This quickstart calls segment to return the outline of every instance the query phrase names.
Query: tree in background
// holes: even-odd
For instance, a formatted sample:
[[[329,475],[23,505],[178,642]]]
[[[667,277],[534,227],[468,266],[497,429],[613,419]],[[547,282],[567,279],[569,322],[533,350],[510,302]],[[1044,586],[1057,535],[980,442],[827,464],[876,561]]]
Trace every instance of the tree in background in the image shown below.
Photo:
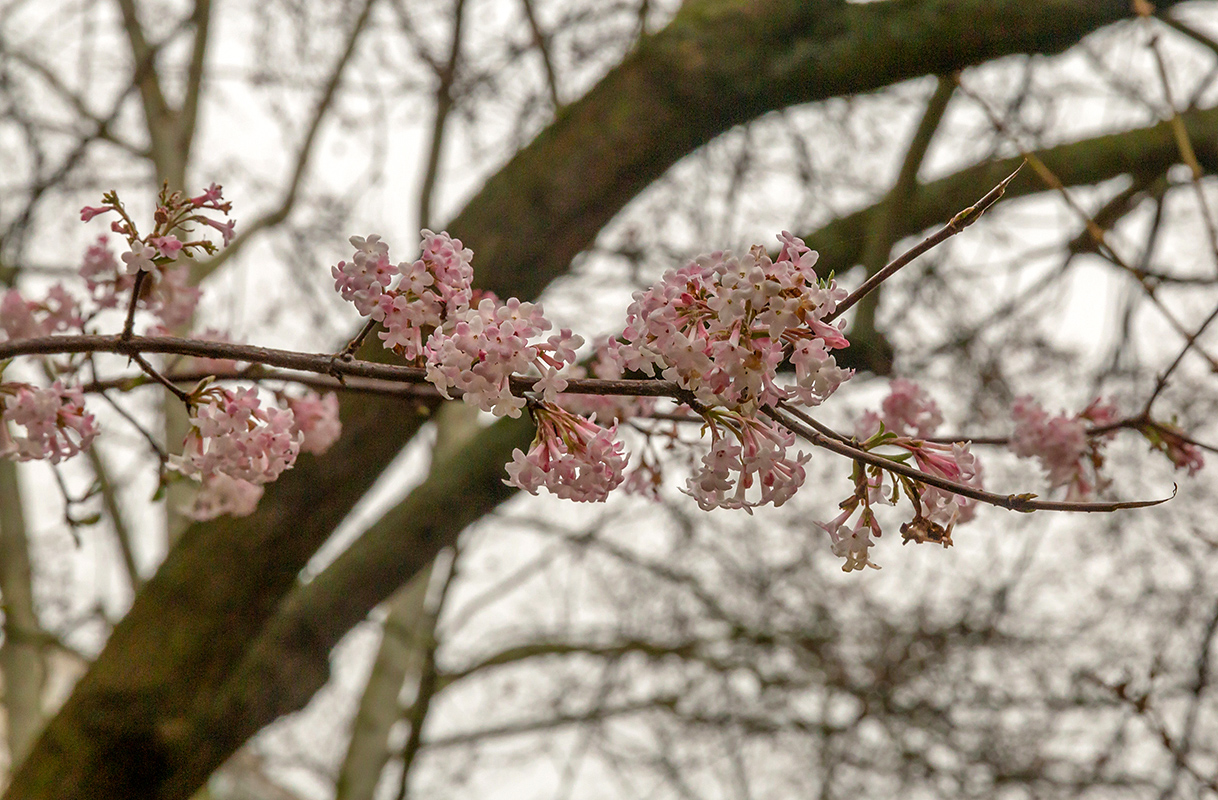
[[[376,229],[402,247],[418,227],[445,227],[476,251],[478,288],[569,309],[568,317],[612,327],[593,313],[696,253],[763,240],[782,227],[799,232],[843,281],[877,271],[902,241],[946,221],[1028,160],[996,214],[887,283],[853,314],[848,363],[871,374],[913,376],[936,390],[949,420],[978,442],[1010,435],[1009,406],[1022,393],[1074,414],[1098,394],[1168,415],[1203,442],[1214,405],[1203,325],[1214,308],[1213,172],[1218,158],[1212,3],[1166,3],[1148,20],[1120,2],[688,2],[676,9],[641,3],[367,3],[262,4],[256,9],[123,2],[53,11],[13,2],[0,11],[7,182],[0,214],[0,269],[7,282],[28,288],[65,269],[88,242],[66,223],[106,188],[146,192],[218,180],[254,212],[222,255],[200,262],[191,277],[217,299],[201,308],[196,330],[216,321],[265,340],[325,351],[351,336],[350,316],[325,294],[345,235]],[[329,680],[331,649],[381,603],[384,633],[346,748],[316,747],[341,797],[420,787],[462,793],[462,781],[532,770],[553,752],[558,792],[615,775],[625,794],[891,793],[898,789],[992,796],[996,791],[1190,793],[1214,783],[1208,651],[1216,624],[1207,494],[1186,479],[1171,505],[1092,521],[984,514],[955,552],[885,554],[885,578],[840,576],[810,518],[829,519],[843,492],[843,461],[814,467],[829,490],[756,520],[694,513],[680,496],[590,519],[504,503],[503,465],[534,436],[527,417],[477,428],[424,395],[343,394],[343,436],[327,455],[301,458],[245,517],[184,524],[171,493],[160,534],[148,519],[149,470],[130,464],[132,448],[172,450],[184,427],[167,404],[163,421],[63,472],[61,504],[38,473],[0,460],[5,699],[14,797],[189,797],[252,735],[308,702]],[[398,454],[427,450],[419,431],[438,418],[432,461],[375,520],[349,516]],[[1133,436],[1111,442],[1106,453],[1121,496],[1153,497],[1173,480]],[[65,578],[63,565],[105,558],[109,533],[132,598]],[[47,719],[45,669],[66,660],[88,667]],[[121,417],[146,418],[153,390],[106,391]],[[1023,492],[1033,473],[997,458],[994,478]],[[58,507],[80,547],[39,529]],[[877,389],[860,384],[846,406],[875,405]],[[313,561],[341,524],[349,544]],[[402,202],[406,162],[418,201]],[[254,772],[248,751],[228,776]]]

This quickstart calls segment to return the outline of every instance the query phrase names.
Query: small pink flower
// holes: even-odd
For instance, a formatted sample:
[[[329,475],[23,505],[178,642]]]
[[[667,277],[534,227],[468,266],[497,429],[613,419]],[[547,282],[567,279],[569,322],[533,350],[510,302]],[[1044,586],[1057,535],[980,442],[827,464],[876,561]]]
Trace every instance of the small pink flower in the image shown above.
[[[710,450],[702,459],[702,465],[688,480],[684,491],[695,499],[704,511],[719,508],[742,508],[751,513],[752,508],[770,504],[781,507],[802,484],[805,477],[804,465],[810,460],[810,455],[801,453],[792,458],[786,452],[794,443],[794,435],[767,418],[752,417],[724,409],[713,409],[705,418],[711,434]]]
[[[210,204],[214,206],[222,202],[222,187],[214,182],[200,195],[191,199],[191,203],[196,207],[199,207]]]
[[[1071,417],[1063,415],[1052,417],[1029,396],[1021,396],[1013,402],[1012,413],[1015,426],[1009,447],[1017,456],[1037,458],[1045,471],[1050,488],[1065,487],[1067,500],[1080,500],[1092,497],[1107,484],[1097,471],[1103,460],[1100,453],[1103,437],[1089,437],[1084,420],[1110,422],[1115,416],[1115,409],[1098,401],[1093,402],[1084,413]]]
[[[25,299],[18,290],[10,289],[0,297],[0,332],[9,340],[32,338],[80,328],[83,324],[78,301],[58,282],[50,288],[42,301],[33,301]]]
[[[235,226],[236,220],[230,219],[223,223],[206,217],[198,217],[197,220],[215,229],[221,233],[223,246],[228,246],[231,242],[235,235]]]
[[[172,234],[160,237],[152,237],[147,242],[156,249],[160,256],[171,260],[176,259],[182,250],[183,246],[182,242],[175,236]]]
[[[141,271],[152,272],[155,268],[154,260],[158,255],[155,248],[138,241],[130,244],[130,250],[120,256],[126,266],[125,271],[129,274],[134,275]]]
[[[616,428],[604,429],[587,419],[575,415],[549,403],[542,403],[533,411],[537,426],[537,433],[527,454],[514,449],[512,462],[507,467],[508,478],[503,482],[534,494],[543,486],[559,497],[581,502],[603,502],[610,492],[623,482],[626,463],[622,444],[614,439]]]
[[[782,400],[796,400],[807,405],[819,404],[853,373],[839,368],[829,351],[849,344],[840,329],[822,321],[846,295],[832,283],[821,283],[813,268],[817,256],[798,239],[784,232],[778,260],[771,260],[760,245],[741,258],[724,251],[699,257],[679,270],[670,271],[648,291],[636,293],[615,353],[624,369],[662,375],[694,393],[705,405],[741,408],[775,404]],[[776,377],[778,367],[788,355],[797,368],[794,386],[779,386]]]
[[[80,215],[81,222],[88,222],[98,215],[103,214],[114,209],[107,207],[92,207],[86,206],[82,208]]]
[[[276,480],[282,472],[293,465],[300,448],[302,435],[292,430],[294,418],[291,410],[262,406],[255,389],[232,391],[213,387],[206,390],[193,404],[190,417],[191,426],[181,456],[170,456],[171,466],[184,474],[202,480],[215,473],[221,473],[233,478],[260,485]]]
[[[888,430],[899,435],[923,438],[931,436],[944,419],[937,405],[922,388],[912,381],[901,379],[894,379],[890,385],[890,393],[882,403],[883,414],[882,419]]]
[[[184,514],[191,519],[198,521],[205,521],[224,515],[239,517],[248,516],[254,512],[264,492],[263,486],[231,477],[222,473],[215,473],[205,477],[192,505]]]
[[[302,435],[301,450],[318,455],[325,453],[340,437],[342,428],[339,416],[339,404],[337,395],[333,392],[322,395],[309,391],[302,397],[285,399],[294,416],[293,431]]]
[[[0,384],[0,457],[21,461],[45,459],[55,463],[75,455],[90,446],[98,431],[93,416],[85,411],[82,391],[78,388],[66,388],[57,380],[53,385],[43,390],[27,384]],[[24,434],[15,436],[9,431],[8,423],[23,427]]]

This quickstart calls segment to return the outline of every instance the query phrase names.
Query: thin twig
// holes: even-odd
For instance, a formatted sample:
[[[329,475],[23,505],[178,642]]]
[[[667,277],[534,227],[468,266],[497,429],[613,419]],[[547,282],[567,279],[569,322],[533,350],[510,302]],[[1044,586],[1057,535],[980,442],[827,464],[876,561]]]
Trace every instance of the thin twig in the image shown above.
[[[138,353],[132,353],[130,357],[139,365],[144,372],[167,389],[186,405],[189,405],[190,400],[188,394],[180,389],[171,382],[161,375],[143,355]]]
[[[378,323],[375,319],[370,319],[361,330],[343,349],[339,354],[338,357],[345,360],[353,358],[354,354],[360,347],[369,335],[375,328]]]
[[[1214,310],[1199,327],[1196,331],[1187,336],[1185,344],[1173,362],[1157,380],[1155,387],[1147,401],[1143,411],[1143,415],[1148,415],[1154,402],[1166,387],[1168,379],[1201,335],[1218,316],[1218,305]]]
[[[899,256],[868,279],[836,306],[835,310],[822,319],[827,323],[831,322],[858,302],[895,273],[918,257],[949,238],[956,235],[975,222],[1004,194],[1006,188],[1022,168],[1022,164],[1013,172],[1004,179],[975,204],[958,213],[942,228]]]
[[[1191,170],[1191,182],[1215,260],[1218,267],[1218,232],[1201,181],[1205,173],[1198,160],[1182,117],[1175,104],[1171,89],[1165,61],[1162,54],[1157,35],[1153,35],[1147,45],[1154,57],[1163,90],[1165,100],[1171,112],[1170,125],[1183,161]]]
[[[140,292],[148,275],[147,271],[139,270],[136,275],[126,316],[121,336],[125,340],[130,340],[133,335],[134,321]]]
[[[819,432],[779,410],[766,408],[761,412],[814,445],[852,459],[937,488],[991,505],[1021,512],[1043,510],[1085,512],[1110,512],[1118,510],[1144,508],[1159,505],[1175,496],[1174,490],[1171,497],[1149,501],[1105,502],[1038,501],[1033,494],[1005,495],[989,492],[922,472],[905,464],[865,451]]]

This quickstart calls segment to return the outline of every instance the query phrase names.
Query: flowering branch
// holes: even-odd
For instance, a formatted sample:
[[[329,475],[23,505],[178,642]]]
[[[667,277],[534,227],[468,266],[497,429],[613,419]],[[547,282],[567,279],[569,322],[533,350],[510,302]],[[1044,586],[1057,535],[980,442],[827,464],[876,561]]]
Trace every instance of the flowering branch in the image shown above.
[[[1030,493],[1004,495],[986,491],[930,474],[889,458],[871,453],[815,430],[780,410],[766,409],[764,413],[809,442],[837,454],[937,488],[994,506],[1020,512],[1047,511],[1102,512],[1152,507],[1166,502],[1175,496],[1175,491],[1167,498],[1145,501],[1089,502],[1040,500]]]
[[[91,308],[58,286],[36,303],[11,290],[0,299],[0,362],[18,355],[123,354],[187,405],[191,423],[181,455],[168,455],[166,480],[186,476],[202,485],[189,514],[198,519],[251,512],[266,485],[292,466],[301,451],[321,453],[339,437],[338,397],[275,391],[273,404],[255,387],[222,388],[216,378],[294,382],[379,391],[429,384],[430,393],[460,399],[496,416],[518,417],[527,407],[537,429],[527,453],[517,449],[506,471],[508,485],[580,501],[602,501],[619,485],[654,496],[661,481],[658,453],[646,448],[628,475],[631,460],[617,436],[619,422],[656,415],[654,398],[667,398],[695,416],[666,418],[699,422],[709,445],[683,488],[704,510],[782,505],[803,485],[809,453],[794,452],[796,437],[851,459],[853,491],[835,520],[821,524],[848,570],[874,567],[868,552],[882,532],[873,506],[909,500],[913,517],[900,528],[905,540],[950,545],[953,527],[972,518],[976,502],[1023,512],[1038,510],[1104,512],[1153,506],[1165,501],[1090,502],[1103,485],[1101,448],[1113,429],[1116,409],[1097,401],[1075,417],[1051,416],[1027,397],[1016,401],[1012,451],[1041,461],[1052,489],[1066,488],[1065,500],[1040,500],[1032,493],[1004,495],[985,490],[971,443],[933,438],[943,416],[925,392],[909,381],[895,380],[880,412],[865,412],[850,439],[829,429],[799,407],[818,407],[854,374],[838,366],[832,352],[849,346],[840,314],[917,256],[972,224],[999,199],[1018,170],[946,225],[850,293],[815,273],[817,254],[786,231],[776,258],[759,245],[740,257],[726,251],[701,256],[635,296],[621,333],[594,345],[591,358],[576,362],[585,340],[565,328],[554,334],[541,306],[474,290],[471,251],[446,233],[423,232],[420,258],[394,265],[380,236],[352,237],[353,256],[332,268],[336,291],[368,319],[359,334],[338,353],[309,353],[236,344],[214,330],[188,338],[161,335],[188,319],[199,292],[183,282],[182,258],[216,249],[209,240],[178,240],[197,223],[218,230],[227,244],[235,223],[216,221],[212,211],[228,217],[229,207],[215,184],[197,198],[162,189],[151,234],[142,237],[114,191],[106,194],[101,207],[83,209],[82,220],[114,212],[112,230],[128,239],[122,268],[102,240],[90,248],[81,271],[91,294]],[[0,457],[59,461],[85,448],[97,433],[80,389],[57,382],[46,391],[21,383],[0,383]],[[1178,467],[1194,472],[1203,465],[1199,449],[1173,425],[1153,421],[1146,412],[1128,423]],[[115,308],[128,290],[127,314],[119,335],[78,334],[100,309]],[[372,332],[405,362],[397,366],[358,359],[353,354]],[[149,362],[148,354],[188,356],[184,370],[165,376]],[[90,389],[133,388],[138,379],[97,380]],[[160,320],[141,336],[134,330],[141,309]],[[778,372],[785,362],[794,365],[794,375]],[[25,435],[13,436],[9,426],[24,426]],[[80,369],[70,361],[57,376]],[[647,436],[664,434],[629,424]]]

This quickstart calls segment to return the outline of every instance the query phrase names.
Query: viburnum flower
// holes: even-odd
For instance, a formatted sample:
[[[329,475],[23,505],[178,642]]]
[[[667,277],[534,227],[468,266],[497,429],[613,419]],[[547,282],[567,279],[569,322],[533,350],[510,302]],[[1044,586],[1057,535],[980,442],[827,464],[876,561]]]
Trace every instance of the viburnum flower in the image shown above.
[[[914,518],[901,526],[904,541],[933,542],[950,547],[954,525],[970,520],[975,512],[975,502],[959,494],[904,476],[898,476],[878,466],[855,462],[852,474],[854,492],[839,505],[843,513],[830,523],[816,523],[829,533],[835,554],[846,559],[843,569],[849,571],[875,565],[868,557],[873,538],[883,533],[873,509],[875,504],[894,504],[902,493],[913,504]],[[855,438],[859,447],[869,452],[893,447],[904,453],[884,456],[898,462],[906,462],[911,458],[921,472],[977,489],[982,488],[982,467],[967,442],[942,443],[926,441],[943,421],[938,406],[923,389],[911,381],[898,379],[891,383],[890,392],[881,405],[881,413],[865,412],[855,426]],[[859,517],[853,528],[846,527],[846,523],[861,509]],[[898,485],[885,484],[891,480]]]
[[[508,477],[504,482],[534,494],[543,486],[558,497],[583,502],[601,502],[614,489],[622,483],[626,461],[622,444],[614,438],[616,427],[605,429],[588,419],[571,413],[551,403],[541,402],[534,405],[532,412],[537,425],[537,432],[527,455],[515,448],[512,462],[506,466]]]
[[[394,350],[409,362],[414,363],[422,359],[425,342],[450,316],[466,312],[472,301],[472,251],[444,232],[437,234],[429,230],[422,230],[421,256],[416,261],[392,266],[388,254],[388,245],[377,235],[350,238],[356,251],[350,262],[344,261],[332,268],[336,288],[344,299],[352,302],[360,313],[382,323],[385,329],[378,334],[386,347]],[[390,289],[395,271],[400,277],[398,284]]]
[[[399,263],[398,270],[402,277],[397,287],[380,298],[380,309],[385,330],[379,334],[387,348],[393,349],[411,362],[423,356],[424,346],[430,335],[449,320],[468,314],[473,299],[472,280],[472,251],[444,232],[437,234],[425,229],[422,233],[422,252],[420,258],[411,264]]]
[[[254,387],[236,391],[207,386],[192,398],[190,418],[191,427],[186,438],[181,456],[170,456],[171,466],[184,474],[202,480],[217,473],[256,484],[264,484],[276,480],[282,472],[292,466],[300,449],[303,434],[293,431],[294,416],[291,410],[263,406]]]
[[[650,290],[636,293],[627,314],[627,324],[614,351],[624,369],[662,375],[691,391],[703,404],[752,409],[793,399],[807,405],[818,405],[853,373],[838,367],[829,351],[849,345],[841,330],[822,321],[846,294],[831,281],[822,283],[813,269],[817,256],[799,239],[783,231],[779,256],[773,262],[759,245],[740,258],[726,251],[701,256],[681,269],[669,272]],[[796,368],[795,384],[784,387],[777,384],[775,371],[788,355]]]
[[[922,471],[957,483],[976,488],[982,488],[982,467],[967,442],[946,443],[932,443],[900,437],[888,443],[912,452],[917,467]],[[938,534],[936,540],[950,544],[950,533],[957,523],[970,521],[975,513],[975,501],[949,491],[931,485],[920,485],[919,500],[923,507],[915,512],[915,518],[924,517],[942,530],[942,534]]]
[[[119,295],[130,291],[134,284],[134,277],[119,269],[118,260],[109,246],[107,237],[101,236],[86,250],[79,272],[85,283],[94,303],[100,308],[115,308],[119,303]]]
[[[874,516],[868,508],[859,518],[856,524],[852,527],[846,524],[855,511],[853,506],[843,511],[836,519],[826,523],[815,523],[829,534],[831,542],[831,549],[835,556],[845,559],[842,570],[846,572],[867,568],[880,569],[870,558],[870,550],[875,544],[872,536],[881,536],[881,530]]]
[[[502,304],[487,296],[475,307],[450,317],[451,328],[433,333],[425,347],[427,377],[446,398],[452,388],[461,391],[466,402],[499,416],[518,417],[526,400],[511,393],[509,379],[514,374],[525,375],[535,371],[541,376],[535,387],[547,403],[552,403],[567,384],[559,372],[573,360],[575,350],[583,344],[583,339],[566,328],[542,342],[533,342],[551,327],[539,304],[522,302],[514,298]]]
[[[127,238],[129,250],[121,255],[123,273],[134,276],[141,272],[149,274],[156,280],[159,271],[185,258],[193,258],[200,251],[212,256],[218,248],[206,239],[183,239],[195,230],[197,223],[220,230],[224,246],[231,240],[235,223],[232,219],[222,224],[211,216],[214,211],[228,217],[232,204],[223,201],[220,186],[213,184],[202,196],[191,198],[178,191],[171,191],[166,184],[159,193],[153,229],[147,236],[142,236],[115,191],[104,193],[102,206],[82,208],[81,219],[86,222],[100,214],[112,211],[120,217],[111,223],[111,230]]]
[[[75,455],[90,446],[97,433],[94,417],[85,411],[82,391],[78,388],[69,388],[57,381],[45,389],[22,383],[0,383],[0,457],[20,461],[45,459],[55,463]],[[14,434],[9,424],[24,428],[24,434]]]
[[[129,251],[121,255],[122,262],[126,263],[125,272],[130,275],[134,275],[140,271],[153,272],[155,267],[154,259],[158,257],[157,249],[140,241],[131,242]]]
[[[378,309],[378,301],[383,291],[392,281],[392,269],[388,256],[388,244],[381,241],[377,234],[366,237],[352,236],[349,240],[356,251],[351,261],[342,261],[331,269],[336,289],[344,299],[353,303],[362,316],[373,315],[373,319],[381,319],[383,315]]]
[[[0,296],[0,332],[8,341],[50,335],[54,333],[81,328],[83,321],[77,301],[61,284],[54,284],[42,301],[27,300],[17,289],[10,289]]]
[[[687,481],[685,492],[695,499],[703,510],[718,508],[742,508],[751,513],[752,508],[767,504],[782,505],[803,483],[805,476],[804,466],[811,458],[802,452],[792,459],[786,450],[794,444],[794,434],[766,418],[753,417],[727,409],[710,409],[703,415],[711,435],[710,451],[702,457],[702,465]]]
[[[189,518],[198,521],[205,521],[224,515],[239,517],[248,516],[254,512],[264,492],[263,486],[231,477],[221,472],[205,476],[192,504],[184,513]]]
[[[160,257],[171,260],[175,260],[182,251],[183,245],[181,241],[173,234],[157,237],[150,237],[148,241],[156,250]]]
[[[1087,424],[1102,425],[1111,423],[1116,417],[1115,406],[1095,400],[1082,412],[1072,417],[1061,415],[1052,417],[1029,396],[1020,396],[1013,402],[1012,415],[1015,425],[1009,447],[1017,456],[1037,458],[1047,475],[1048,483],[1052,489],[1065,487],[1067,500],[1082,500],[1092,497],[1109,483],[1099,473],[1103,463],[1102,444],[1113,435],[1091,436],[1087,434]]]
[[[292,431],[302,435],[301,450],[317,455],[324,454],[340,437],[342,428],[339,416],[339,403],[337,395],[333,392],[321,395],[308,390],[302,397],[287,397],[283,400],[294,416]]]

